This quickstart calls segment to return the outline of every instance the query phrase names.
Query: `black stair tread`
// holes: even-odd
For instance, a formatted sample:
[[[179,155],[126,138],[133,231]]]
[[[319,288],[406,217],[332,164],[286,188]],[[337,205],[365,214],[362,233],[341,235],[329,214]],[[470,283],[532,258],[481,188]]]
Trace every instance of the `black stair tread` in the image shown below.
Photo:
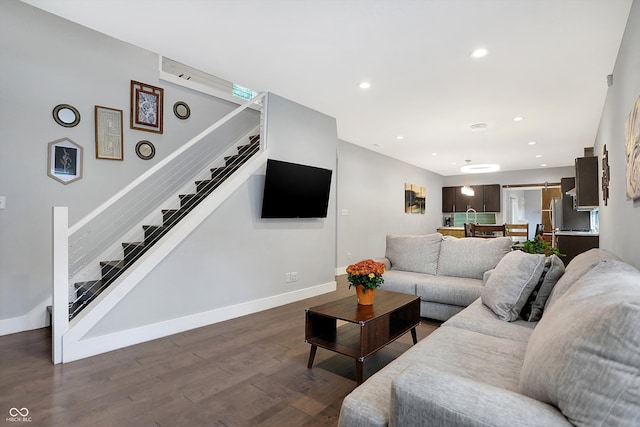
[[[138,242],[125,242],[121,243],[123,247],[133,246],[137,246],[144,247],[148,245],[146,242],[142,241]]]
[[[188,209],[180,208],[178,209],[164,209],[160,211],[164,214],[175,213],[187,213],[188,211]]]
[[[179,195],[180,200],[185,199],[194,198],[199,199],[203,199],[207,197],[207,196],[211,194],[211,191],[208,192],[194,193]]]
[[[125,267],[125,261],[123,260],[113,260],[111,261],[100,261],[100,265],[104,267],[108,266],[114,268],[119,268],[121,269]]]
[[[209,179],[195,181],[196,185],[198,184],[216,182],[221,182],[225,180],[226,179],[226,175],[225,177],[217,177]]]
[[[92,281],[76,282],[74,286],[76,290],[83,288],[81,289],[93,288],[97,286],[99,288],[102,284],[102,280],[90,280]]]
[[[240,154],[241,154],[246,151],[253,150],[258,151],[260,147],[260,141],[258,140],[259,141],[252,142],[248,144],[239,146],[236,147],[239,153]]]
[[[159,229],[166,229],[170,228],[163,225],[144,225],[142,226],[144,230],[156,228]]]

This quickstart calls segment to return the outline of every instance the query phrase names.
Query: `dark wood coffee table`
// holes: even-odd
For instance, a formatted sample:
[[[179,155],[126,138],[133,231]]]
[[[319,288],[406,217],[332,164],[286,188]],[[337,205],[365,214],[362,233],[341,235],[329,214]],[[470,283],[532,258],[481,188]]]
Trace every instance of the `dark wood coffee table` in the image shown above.
[[[332,302],[306,309],[305,342],[311,344],[308,367],[312,367],[317,348],[321,347],[351,357],[355,359],[357,383],[361,384],[363,380],[363,363],[366,358],[398,338],[407,332],[411,331],[413,343],[417,344],[417,339],[415,327],[420,324],[420,300],[418,296],[386,291],[377,289],[373,306],[364,306],[358,305],[355,295]],[[343,320],[345,324],[338,326],[338,320]]]

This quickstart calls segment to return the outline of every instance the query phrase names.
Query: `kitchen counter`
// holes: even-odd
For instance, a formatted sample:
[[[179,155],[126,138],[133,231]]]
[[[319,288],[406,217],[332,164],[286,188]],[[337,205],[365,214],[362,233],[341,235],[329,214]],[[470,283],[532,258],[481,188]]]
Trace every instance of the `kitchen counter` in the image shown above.
[[[587,231],[554,231],[555,236],[599,236],[599,232]]]
[[[461,238],[465,237],[464,227],[462,226],[445,226],[437,228],[437,232],[443,235],[444,236],[451,236]]]

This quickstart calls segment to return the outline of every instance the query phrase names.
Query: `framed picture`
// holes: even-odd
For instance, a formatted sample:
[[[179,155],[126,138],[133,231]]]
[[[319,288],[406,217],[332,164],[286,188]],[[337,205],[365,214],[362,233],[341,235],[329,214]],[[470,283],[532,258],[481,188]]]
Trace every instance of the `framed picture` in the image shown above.
[[[426,210],[426,192],[425,187],[413,184],[405,183],[405,198],[404,209],[405,213],[425,214]]]
[[[48,143],[48,168],[47,175],[57,181],[65,185],[78,180],[82,178],[83,156],[83,148],[69,138],[62,138]]]
[[[635,200],[640,198],[640,96],[638,96],[630,113],[625,123],[626,169],[626,196],[627,200]]]
[[[163,134],[163,89],[135,81],[131,81],[131,105],[130,128],[140,130]]]
[[[122,110],[114,109],[95,105],[95,127],[96,159],[123,160],[123,139]]]

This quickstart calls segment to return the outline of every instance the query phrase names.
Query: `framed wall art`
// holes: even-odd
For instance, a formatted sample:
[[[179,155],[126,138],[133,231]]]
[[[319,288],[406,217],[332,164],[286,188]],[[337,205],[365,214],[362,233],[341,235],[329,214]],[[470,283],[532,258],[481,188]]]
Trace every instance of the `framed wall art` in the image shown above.
[[[640,96],[638,96],[630,113],[629,114],[625,124],[626,160],[626,194],[627,200],[635,200],[640,198]]]
[[[114,109],[95,105],[95,129],[96,159],[119,160],[123,160],[123,137],[122,110]]]
[[[404,209],[405,213],[425,214],[426,210],[426,191],[425,187],[407,183],[405,183],[405,198]]]
[[[131,103],[130,128],[140,130],[163,134],[163,89],[132,80],[131,83]]]
[[[82,178],[83,160],[83,148],[72,140],[68,138],[63,138],[48,143],[48,168],[47,175],[57,181],[65,185],[78,180]]]

